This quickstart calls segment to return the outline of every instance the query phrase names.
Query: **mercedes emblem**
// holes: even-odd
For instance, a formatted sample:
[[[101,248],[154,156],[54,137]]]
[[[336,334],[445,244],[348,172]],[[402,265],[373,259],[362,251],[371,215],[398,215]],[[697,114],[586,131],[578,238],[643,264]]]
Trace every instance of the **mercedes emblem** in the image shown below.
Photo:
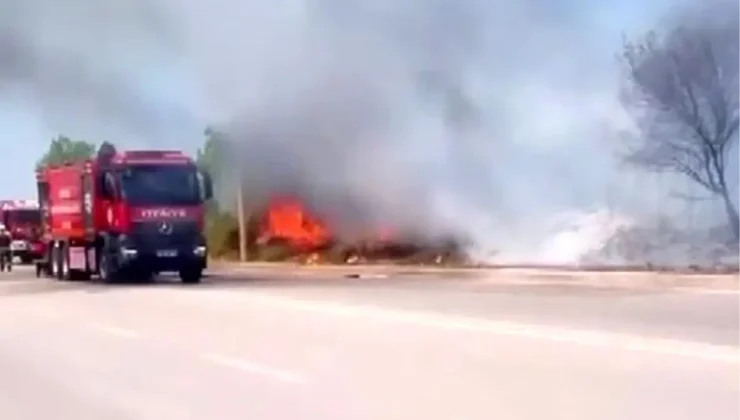
[[[167,222],[161,222],[158,229],[159,233],[166,235],[167,235],[171,234],[173,229],[171,224]]]

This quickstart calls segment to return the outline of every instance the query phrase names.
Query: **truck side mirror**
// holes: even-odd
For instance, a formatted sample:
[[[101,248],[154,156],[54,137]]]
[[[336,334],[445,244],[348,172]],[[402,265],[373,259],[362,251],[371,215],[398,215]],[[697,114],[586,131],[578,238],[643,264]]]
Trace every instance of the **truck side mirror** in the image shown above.
[[[115,178],[110,172],[106,172],[103,176],[101,182],[101,186],[100,193],[103,198],[109,200],[113,200],[117,197],[116,190]]]
[[[95,185],[96,193],[99,196],[104,199],[110,199],[105,183],[105,174],[101,174],[96,177],[95,181]]]
[[[202,183],[201,183],[203,190],[202,192],[204,201],[207,201],[213,198],[213,186],[212,179],[209,173],[204,171],[200,171],[200,176]]]

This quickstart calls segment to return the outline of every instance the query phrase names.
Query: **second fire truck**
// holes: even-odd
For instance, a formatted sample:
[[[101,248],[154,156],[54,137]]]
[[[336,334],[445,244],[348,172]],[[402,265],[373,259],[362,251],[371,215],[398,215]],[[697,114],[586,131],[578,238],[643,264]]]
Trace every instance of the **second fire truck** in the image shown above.
[[[12,237],[11,250],[13,257],[20,259],[21,263],[26,264],[30,264],[35,260],[43,257],[43,243],[40,236],[41,222],[40,209],[37,201],[33,200],[2,200],[0,203],[0,223],[6,226]]]

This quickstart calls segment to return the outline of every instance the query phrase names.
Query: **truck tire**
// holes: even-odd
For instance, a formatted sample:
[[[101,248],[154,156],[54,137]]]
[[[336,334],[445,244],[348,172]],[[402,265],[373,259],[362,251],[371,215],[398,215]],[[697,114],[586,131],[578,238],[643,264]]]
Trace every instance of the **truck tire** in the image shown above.
[[[61,279],[65,281],[69,281],[72,279],[72,275],[70,263],[69,246],[67,243],[63,243],[60,248],[61,270],[60,269],[61,275]]]
[[[179,274],[182,284],[197,284],[201,283],[203,275],[203,270],[200,268],[189,268],[180,270]]]
[[[155,274],[151,271],[146,270],[141,272],[140,272],[138,276],[138,281],[143,284],[150,284],[155,282]]]
[[[111,260],[111,256],[106,252],[102,250],[101,254],[98,268],[100,281],[103,283],[109,284],[118,282],[120,277],[119,273],[114,269]]]
[[[59,246],[54,246],[52,253],[52,259],[51,263],[53,276],[58,280],[64,280],[63,264],[64,264],[63,248],[60,243]]]
[[[51,278],[55,277],[55,264],[53,243],[49,243],[44,258],[43,265],[44,266],[40,267],[42,275],[47,278]]]
[[[25,255],[20,258],[21,259],[21,263],[25,265],[29,265],[33,263],[34,259],[30,256],[29,255]]]

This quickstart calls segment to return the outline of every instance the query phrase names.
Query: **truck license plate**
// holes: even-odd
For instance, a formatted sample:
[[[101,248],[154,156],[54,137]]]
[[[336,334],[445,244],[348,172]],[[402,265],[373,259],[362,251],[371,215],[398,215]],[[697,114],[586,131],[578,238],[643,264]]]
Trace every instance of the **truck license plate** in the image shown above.
[[[178,256],[177,255],[177,251],[175,250],[158,250],[157,252],[157,256],[160,257],[169,258]]]
[[[11,244],[11,250],[16,251],[26,250],[26,246],[25,242],[19,241],[13,241]]]

